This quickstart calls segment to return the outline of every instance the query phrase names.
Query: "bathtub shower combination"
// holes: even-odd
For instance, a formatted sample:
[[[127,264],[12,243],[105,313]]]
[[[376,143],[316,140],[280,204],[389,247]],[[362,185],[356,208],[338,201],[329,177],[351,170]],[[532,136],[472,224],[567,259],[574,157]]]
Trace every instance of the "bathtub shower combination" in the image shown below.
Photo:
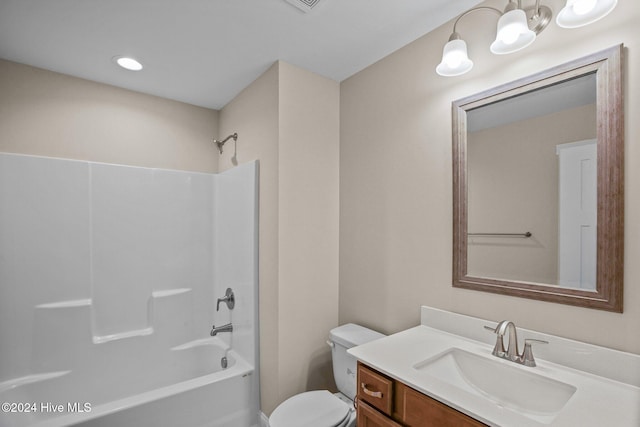
[[[3,404],[0,420],[1,427],[86,425],[90,426],[201,426],[222,427],[257,426],[259,413],[257,255],[257,162],[249,163],[220,174],[193,173],[0,153],[0,400]],[[228,287],[233,289],[235,303],[233,309],[222,303],[216,312],[216,299],[223,298]],[[231,323],[233,331],[210,336],[211,326]]]

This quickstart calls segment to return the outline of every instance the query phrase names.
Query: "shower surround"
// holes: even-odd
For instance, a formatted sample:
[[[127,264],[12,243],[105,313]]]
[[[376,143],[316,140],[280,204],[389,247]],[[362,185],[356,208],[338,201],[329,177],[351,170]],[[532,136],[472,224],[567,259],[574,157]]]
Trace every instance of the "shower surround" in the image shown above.
[[[0,426],[59,426],[80,423],[87,426],[114,425],[252,426],[258,423],[259,398],[258,347],[257,162],[245,164],[221,174],[195,173],[0,153],[0,399],[13,405],[0,411]],[[222,304],[216,313],[216,299],[222,297],[229,286],[235,292],[236,304],[232,311]],[[232,322],[234,331],[210,337],[211,324],[221,325]],[[226,356],[226,369],[220,362]]]

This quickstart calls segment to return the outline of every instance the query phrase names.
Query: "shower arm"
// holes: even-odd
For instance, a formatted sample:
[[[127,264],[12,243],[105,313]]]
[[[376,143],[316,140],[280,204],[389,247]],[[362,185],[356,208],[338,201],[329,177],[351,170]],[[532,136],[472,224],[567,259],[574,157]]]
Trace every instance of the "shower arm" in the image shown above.
[[[238,137],[238,133],[232,133],[234,134],[228,136],[224,139],[221,141],[214,139],[213,141],[218,147],[220,154],[224,153],[223,152],[223,146],[228,140],[232,138],[236,143]]]

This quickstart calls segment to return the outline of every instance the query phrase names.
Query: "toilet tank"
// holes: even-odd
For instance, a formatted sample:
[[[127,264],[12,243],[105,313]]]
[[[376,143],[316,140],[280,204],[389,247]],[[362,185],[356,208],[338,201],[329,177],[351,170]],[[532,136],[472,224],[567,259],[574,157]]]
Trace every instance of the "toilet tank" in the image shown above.
[[[357,359],[346,352],[349,348],[363,344],[384,337],[385,335],[359,325],[349,323],[330,330],[330,341],[332,345],[332,358],[334,377],[338,390],[352,400],[353,400],[356,394],[356,375]]]

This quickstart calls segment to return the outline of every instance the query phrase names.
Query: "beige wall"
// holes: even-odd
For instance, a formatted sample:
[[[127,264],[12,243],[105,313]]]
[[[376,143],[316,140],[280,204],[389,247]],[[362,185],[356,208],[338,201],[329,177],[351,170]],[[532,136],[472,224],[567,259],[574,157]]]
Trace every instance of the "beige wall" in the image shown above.
[[[278,106],[279,74],[279,64],[276,63],[237,96],[220,111],[220,133],[221,137],[237,132],[239,137],[235,145],[226,144],[219,162],[220,171],[224,171],[238,164],[257,159],[259,160],[259,307],[261,406],[264,413],[267,407],[273,409],[277,404],[279,375],[278,374],[279,338],[278,321],[279,306],[278,295],[278,235],[279,219],[278,214],[279,192],[278,186],[279,148]]]
[[[218,154],[212,141],[218,134],[218,115],[217,111],[126,90],[16,63],[0,60],[0,151],[148,167],[210,172],[217,171]]]
[[[280,62],[280,77],[279,222],[279,268],[279,347],[280,397],[285,398],[302,391],[326,388],[333,384],[330,348],[326,344],[329,330],[338,325],[339,201],[339,86],[337,82],[282,62]]]
[[[617,8],[602,21],[580,29],[561,29],[552,23],[527,50],[504,56],[492,56],[487,50],[495,31],[495,15],[488,13],[476,13],[459,22],[458,31],[466,40],[476,67],[468,74],[453,78],[440,77],[434,71],[452,29],[452,21],[341,83],[340,223],[340,323],[353,321],[390,333],[418,324],[421,304],[494,320],[510,319],[520,326],[624,350],[640,353],[640,265],[633,261],[640,257],[640,224],[633,219],[640,217],[640,154],[635,143],[640,137],[640,123],[633,119],[640,114],[640,26],[640,7],[637,2],[619,2]],[[625,43],[625,84],[626,134],[625,187],[626,205],[624,314],[619,314],[460,289],[452,287],[452,194],[451,105],[452,101],[614,45]],[[564,5],[563,0],[548,1],[556,13]],[[487,1],[487,5],[503,8],[503,2]]]
[[[469,233],[517,233],[532,232],[532,238],[470,236],[468,241],[467,266],[469,276],[497,278],[537,283],[558,284],[558,239],[559,189],[557,145],[596,138],[596,104],[591,104],[555,113],[468,133],[467,138],[468,214]]]
[[[224,170],[236,164],[256,159],[260,160],[260,338],[262,411],[268,414],[283,400],[294,394],[311,389],[332,387],[330,350],[325,344],[329,329],[338,325],[338,295],[339,87],[338,83],[285,63],[278,62],[220,111],[220,135],[238,132],[237,153],[226,149],[220,161],[220,169]]]

